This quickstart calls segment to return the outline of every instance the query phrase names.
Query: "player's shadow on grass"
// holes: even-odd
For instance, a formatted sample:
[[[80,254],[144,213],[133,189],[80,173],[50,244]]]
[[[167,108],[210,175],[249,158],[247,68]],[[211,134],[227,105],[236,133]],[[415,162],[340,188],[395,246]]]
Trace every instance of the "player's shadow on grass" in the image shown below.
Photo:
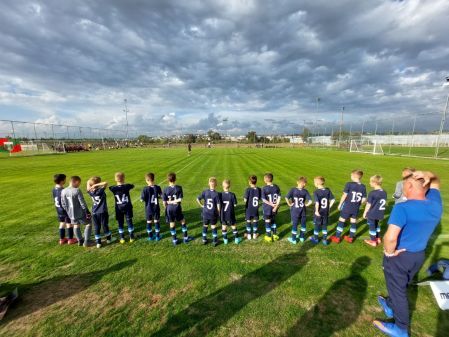
[[[275,289],[302,269],[308,262],[307,251],[313,247],[308,244],[302,246],[298,251],[280,256],[269,263],[245,275],[239,279],[220,289],[196,301],[180,312],[171,316],[165,323],[163,327],[152,335],[153,337],[187,335],[191,337],[200,336],[204,336],[212,332],[224,324],[248,304],[253,301]]]
[[[360,274],[371,264],[371,259],[365,255],[357,259],[351,266],[351,274],[347,277],[336,281],[310,310],[305,313],[287,332],[286,337],[300,336],[321,337],[331,336],[336,332],[345,329],[351,325],[356,321],[362,310],[364,301],[367,294],[367,280]]]
[[[51,279],[29,284],[15,284],[7,283],[2,285],[2,288],[9,291],[18,287],[19,294],[19,298],[9,310],[4,319],[1,323],[7,323],[28,315],[43,309],[60,301],[69,299],[73,296],[100,281],[105,275],[119,271],[129,267],[135,263],[137,259],[130,260],[118,263],[108,268],[91,272],[77,274],[58,276]]]

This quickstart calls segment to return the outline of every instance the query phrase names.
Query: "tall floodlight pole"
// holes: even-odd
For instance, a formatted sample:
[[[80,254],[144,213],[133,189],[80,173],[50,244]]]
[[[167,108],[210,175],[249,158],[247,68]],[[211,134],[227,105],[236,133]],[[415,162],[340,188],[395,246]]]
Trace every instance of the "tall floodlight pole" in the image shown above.
[[[128,119],[128,113],[129,111],[127,107],[127,100],[125,97],[124,102],[124,109],[123,111],[125,112],[126,126],[126,140],[128,140],[128,132],[129,128]]]
[[[339,132],[339,146],[340,146],[342,138],[342,130],[343,124],[344,112],[345,108],[346,107],[342,106],[341,111],[340,125]]]
[[[439,132],[437,138],[436,143],[435,158],[437,158],[439,153],[439,149],[440,139],[443,131],[447,113],[449,102],[449,93],[447,97],[445,107],[443,111],[441,119]],[[445,87],[449,87],[449,76],[446,77],[446,81],[444,84]]]

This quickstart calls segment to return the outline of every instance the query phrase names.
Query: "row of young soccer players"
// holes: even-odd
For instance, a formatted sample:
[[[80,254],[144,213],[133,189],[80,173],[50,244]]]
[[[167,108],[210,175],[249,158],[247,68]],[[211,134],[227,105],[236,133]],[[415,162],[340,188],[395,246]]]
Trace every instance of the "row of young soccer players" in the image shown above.
[[[53,196],[60,226],[60,244],[71,244],[88,245],[91,232],[91,221],[94,226],[96,245],[101,248],[101,228],[108,244],[112,239],[109,227],[109,217],[105,191],[108,184],[97,177],[90,178],[87,183],[87,191],[93,202],[91,214],[80,189],[81,178],[77,176],[71,177],[69,187],[65,188],[66,175],[57,173],[54,177],[55,186],[53,190]],[[338,207],[340,214],[335,235],[330,238],[331,242],[340,243],[345,223],[349,219],[351,224],[349,234],[342,238],[348,242],[352,243],[356,235],[358,213],[362,204],[367,201],[363,216],[368,220],[370,239],[364,241],[374,247],[380,243],[380,222],[384,217],[387,195],[382,188],[382,177],[378,175],[370,177],[370,185],[373,189],[367,197],[366,187],[361,181],[364,172],[355,169],[351,174],[351,181],[346,184]],[[330,189],[325,186],[325,177],[319,176],[314,178],[314,185],[316,189],[313,194],[313,200],[306,187],[307,181],[305,177],[298,178],[296,187],[290,189],[285,198],[290,209],[292,228],[288,241],[293,244],[304,242],[306,234],[306,208],[314,203],[314,231],[310,241],[315,244],[320,242],[319,234],[322,233],[321,241],[324,245],[328,245],[327,230],[329,214],[336,199]],[[142,191],[141,200],[145,205],[148,240],[161,241],[160,224],[160,198],[165,206],[165,218],[170,227],[170,232],[174,246],[179,243],[176,233],[176,222],[180,223],[183,236],[182,241],[187,244],[193,238],[189,236],[181,204],[183,197],[182,187],[176,184],[176,173],[169,173],[167,177],[169,185],[162,191],[161,187],[155,184],[154,173],[147,173],[145,177],[147,185]],[[223,180],[223,192],[217,192],[217,179],[212,176],[209,180],[209,188],[205,189],[197,198],[197,202],[202,208],[202,218],[203,222],[202,239],[204,245],[208,243],[207,233],[210,225],[212,232],[212,244],[218,245],[218,232],[217,223],[221,222],[221,229],[224,244],[228,244],[228,228],[232,229],[233,240],[237,244],[242,241],[238,233],[235,211],[237,204],[237,197],[230,189],[230,179]],[[278,240],[276,218],[281,202],[281,192],[278,186],[273,183],[273,175],[267,172],[264,176],[265,187],[261,188],[257,187],[257,177],[253,175],[248,178],[249,185],[244,194],[246,229],[246,238],[250,240],[258,237],[259,209],[261,204],[265,226],[265,240],[270,242]],[[124,224],[126,220],[130,243],[134,241],[133,209],[130,194],[135,185],[125,183],[125,174],[119,171],[115,176],[116,185],[108,188],[114,194],[115,212],[121,244],[125,242]],[[85,225],[84,237],[81,233],[80,225]],[[66,240],[66,228],[69,236]]]

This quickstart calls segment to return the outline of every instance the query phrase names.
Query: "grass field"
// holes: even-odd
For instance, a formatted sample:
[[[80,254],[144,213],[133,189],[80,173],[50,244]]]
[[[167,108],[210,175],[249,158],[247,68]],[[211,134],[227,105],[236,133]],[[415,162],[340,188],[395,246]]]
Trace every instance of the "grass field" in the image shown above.
[[[0,336],[320,336],[380,336],[372,326],[372,319],[384,317],[376,303],[376,294],[386,291],[381,267],[382,248],[369,248],[359,239],[352,245],[313,246],[309,243],[293,246],[286,241],[290,231],[288,207],[283,202],[277,222],[280,226],[281,241],[271,244],[259,240],[214,247],[201,245],[200,211],[195,205],[195,198],[206,185],[209,175],[232,178],[232,189],[241,200],[248,175],[255,172],[260,178],[265,171],[272,171],[283,193],[293,186],[298,175],[324,175],[330,187],[338,198],[351,169],[361,167],[365,172],[365,179],[376,173],[384,175],[385,187],[390,196],[403,166],[412,166],[435,171],[441,175],[444,202],[449,203],[449,162],[412,158],[400,158],[311,149],[194,149],[192,157],[187,157],[185,149],[135,149],[73,154],[0,159],[1,175],[0,184],[5,200],[0,211],[0,273],[1,293],[18,285],[21,298],[0,324]],[[136,226],[140,239],[132,244],[115,244],[99,249],[57,245],[57,223],[51,196],[52,174],[61,172],[86,178],[97,174],[112,184],[113,172],[123,170],[127,175],[127,181],[137,186],[132,192]],[[178,173],[178,182],[184,189],[183,206],[191,234],[197,239],[190,244],[172,247],[166,224],[161,223],[165,239],[158,243],[150,243],[145,240],[145,226],[143,206],[138,202],[146,171],[154,171],[158,182],[165,186],[165,174],[172,170]],[[449,315],[439,310],[428,287],[411,287],[410,292],[412,307],[412,335],[417,336],[449,336]],[[438,257],[449,257],[449,215],[446,210],[428,254],[425,266]],[[368,236],[366,224],[361,220],[358,235],[362,238]],[[243,231],[243,209],[241,204],[238,209],[239,228]],[[337,212],[333,209],[331,235],[334,231]],[[111,216],[113,211],[113,198],[109,192],[108,201]],[[111,226],[116,234],[116,221],[111,217]],[[313,224],[308,218],[309,235]],[[426,277],[423,269],[418,277]]]

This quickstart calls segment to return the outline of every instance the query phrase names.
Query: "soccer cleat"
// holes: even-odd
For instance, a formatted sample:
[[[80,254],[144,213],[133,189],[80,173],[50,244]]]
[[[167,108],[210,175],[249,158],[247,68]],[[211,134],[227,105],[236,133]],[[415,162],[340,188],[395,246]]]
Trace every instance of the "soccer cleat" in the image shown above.
[[[183,238],[183,243],[187,244],[188,243],[194,240],[194,238],[190,236],[186,236],[188,237]]]
[[[71,240],[70,238],[67,242],[68,245],[76,244],[78,242],[77,239],[73,238]]]
[[[386,316],[386,317],[390,319],[394,317],[394,313],[392,309],[388,306],[386,298],[380,295],[379,294],[377,298],[379,304],[382,308]]]
[[[279,236],[275,234],[273,234],[272,237],[273,237],[273,241],[278,241],[279,240]]]
[[[374,326],[385,334],[392,337],[409,337],[407,330],[404,330],[400,328],[394,323],[387,322],[383,322],[378,320],[374,320],[376,321],[373,321]]]
[[[240,244],[242,242],[242,238],[238,237],[239,238],[235,238],[234,241],[235,244]]]
[[[297,244],[297,240],[296,240],[291,237],[289,237],[288,240],[290,243],[296,245]]]
[[[348,242],[349,243],[353,243],[354,242],[354,238],[352,238],[349,236],[344,236],[344,240]]]
[[[268,242],[273,242],[273,238],[271,236],[265,235],[264,238],[265,241]]]
[[[172,240],[172,242],[173,246],[177,246],[178,242],[179,242],[178,239],[176,239]]]
[[[334,243],[340,243],[341,241],[341,239],[335,236],[331,236],[330,240]]]
[[[149,242],[156,240],[152,237],[147,237],[147,241],[151,241]]]
[[[133,243],[135,240],[136,239],[130,238],[129,241],[129,243]]]
[[[120,244],[124,244],[125,243],[125,239],[121,238],[120,240]]]
[[[300,237],[299,240],[301,243],[304,243],[305,239],[306,238]]]
[[[213,243],[213,247],[217,247],[219,244],[219,242],[218,241],[214,241]]]
[[[326,239],[322,239],[322,243],[324,246],[328,246],[329,245],[329,241]]]
[[[60,239],[59,241],[59,245],[63,245],[68,243],[68,240],[64,238],[65,239]]]
[[[161,239],[161,236],[157,236],[155,240],[157,242],[161,241],[162,237]]]
[[[228,243],[228,239],[223,239],[223,242],[226,246]]]
[[[364,242],[369,245],[373,247],[376,247],[378,243],[377,242],[376,240],[365,239]]]
[[[247,234],[247,240],[251,240],[252,238],[251,234]]]
[[[203,245],[207,245],[208,244],[208,240],[207,239],[203,239],[202,241]]]
[[[377,244],[381,244],[382,243],[382,239],[381,238],[377,238]]]
[[[312,237],[310,238],[310,242],[312,242],[314,244],[318,244],[319,243],[319,239]]]
[[[101,248],[103,246],[99,243],[97,244],[96,245],[97,248]]]
[[[253,238],[255,241],[258,237],[258,234],[256,233],[253,234]]]
[[[83,246],[84,244],[84,239],[82,239],[78,241],[78,246]]]

